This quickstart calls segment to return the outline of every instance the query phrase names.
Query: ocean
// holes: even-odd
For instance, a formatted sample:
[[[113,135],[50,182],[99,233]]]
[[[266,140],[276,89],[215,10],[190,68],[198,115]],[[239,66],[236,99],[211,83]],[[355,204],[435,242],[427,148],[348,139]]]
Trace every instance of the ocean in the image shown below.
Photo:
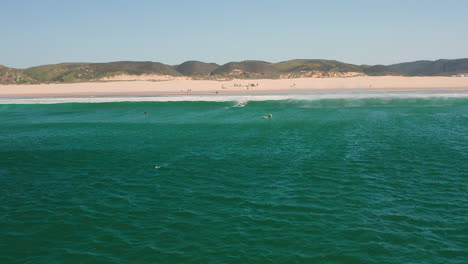
[[[446,263],[468,263],[468,91],[459,91],[367,92],[332,92],[316,95],[171,95],[155,97],[0,99],[0,263]],[[272,119],[261,118],[272,112]]]

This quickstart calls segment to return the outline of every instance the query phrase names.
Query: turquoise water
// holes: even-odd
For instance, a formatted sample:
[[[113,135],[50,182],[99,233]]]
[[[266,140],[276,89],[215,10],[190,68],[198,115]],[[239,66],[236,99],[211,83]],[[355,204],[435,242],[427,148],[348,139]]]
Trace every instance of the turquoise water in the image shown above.
[[[338,99],[232,102],[133,102],[0,105],[0,263],[468,263],[468,98],[342,98]],[[271,120],[260,118],[270,112],[274,114]]]

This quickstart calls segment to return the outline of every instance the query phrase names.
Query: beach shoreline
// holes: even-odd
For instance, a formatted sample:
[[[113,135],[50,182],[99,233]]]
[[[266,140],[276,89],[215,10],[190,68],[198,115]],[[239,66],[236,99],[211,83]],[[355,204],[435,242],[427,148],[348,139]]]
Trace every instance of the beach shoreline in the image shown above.
[[[295,93],[321,91],[376,91],[397,90],[468,89],[468,78],[454,77],[418,77],[384,76],[375,77],[367,76],[339,78],[309,78],[287,79],[236,79],[223,81],[209,80],[180,80],[154,81],[122,81],[100,82],[68,83],[8,85],[0,85],[0,98],[32,98],[55,97],[87,97],[146,96],[199,94],[244,94],[248,95],[270,93]]]

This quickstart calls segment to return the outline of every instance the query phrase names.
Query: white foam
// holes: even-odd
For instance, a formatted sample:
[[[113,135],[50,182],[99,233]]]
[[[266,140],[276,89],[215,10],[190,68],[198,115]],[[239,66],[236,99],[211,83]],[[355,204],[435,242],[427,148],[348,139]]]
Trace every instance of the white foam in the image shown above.
[[[47,104],[70,103],[95,103],[118,102],[166,102],[189,101],[198,101],[219,102],[234,101],[239,102],[234,107],[243,107],[250,101],[265,101],[288,100],[309,100],[332,99],[353,99],[376,98],[468,98],[468,90],[444,90],[413,90],[359,91],[326,91],[303,93],[275,94],[240,94],[206,95],[172,95],[150,96],[107,97],[62,97],[34,98],[0,98],[0,104]]]
[[[242,101],[237,101],[237,104],[232,107],[245,107],[247,105],[248,101],[244,100],[240,100]]]

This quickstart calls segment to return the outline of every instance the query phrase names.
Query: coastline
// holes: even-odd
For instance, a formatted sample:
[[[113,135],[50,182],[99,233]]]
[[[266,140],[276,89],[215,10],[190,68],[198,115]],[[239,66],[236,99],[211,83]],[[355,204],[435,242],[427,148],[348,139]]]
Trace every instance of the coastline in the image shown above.
[[[370,76],[361,76],[359,77],[337,78],[308,78],[286,79],[237,79],[224,81],[206,80],[178,80],[156,81],[119,81],[72,83],[21,85],[0,85],[0,98],[8,99],[21,98],[68,97],[94,97],[156,96],[160,95],[221,94],[231,94],[246,95],[272,93],[295,93],[321,91],[374,91],[397,90],[468,89],[468,78],[454,77],[417,77],[383,76],[374,77]]]

